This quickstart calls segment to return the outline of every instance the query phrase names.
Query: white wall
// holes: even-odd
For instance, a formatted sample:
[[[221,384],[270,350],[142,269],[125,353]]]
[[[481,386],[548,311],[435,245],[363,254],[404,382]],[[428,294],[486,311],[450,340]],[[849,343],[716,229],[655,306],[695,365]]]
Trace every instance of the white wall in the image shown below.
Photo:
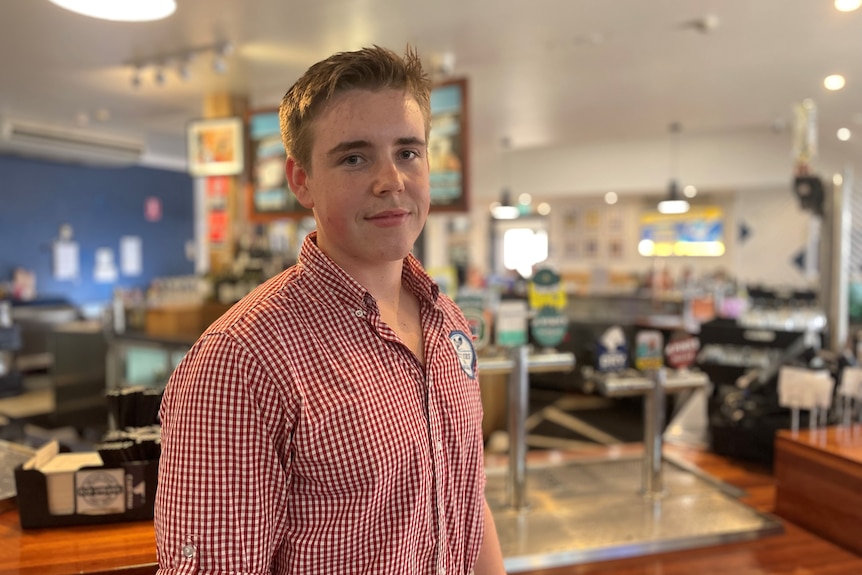
[[[676,270],[688,265],[696,271],[707,271],[722,267],[747,282],[800,287],[813,285],[812,280],[792,265],[793,255],[805,246],[809,237],[809,215],[798,208],[791,187],[794,169],[790,133],[758,129],[744,132],[684,135],[680,138],[677,174],[682,184],[695,184],[704,196],[724,207],[726,215],[727,253],[721,258],[665,258],[662,263]],[[471,145],[471,264],[483,271],[488,272],[488,207],[504,186],[511,187],[514,197],[523,192],[531,193],[535,202],[548,201],[559,215],[567,205],[600,206],[605,192],[614,190],[621,198],[617,207],[624,210],[628,249],[617,265],[630,271],[644,271],[654,264],[636,253],[639,212],[664,193],[671,173],[669,140],[598,142],[594,145],[555,149],[500,150],[499,145],[479,142]],[[828,181],[856,159],[843,156],[839,147],[822,148],[813,166],[814,172]],[[737,242],[738,224],[745,222],[753,231],[748,241]],[[587,269],[606,262],[584,260],[563,265]],[[558,215],[552,215],[553,224],[552,237],[559,233]],[[440,245],[446,241],[432,236],[428,239]],[[436,254],[445,259],[445,250],[437,250]]]

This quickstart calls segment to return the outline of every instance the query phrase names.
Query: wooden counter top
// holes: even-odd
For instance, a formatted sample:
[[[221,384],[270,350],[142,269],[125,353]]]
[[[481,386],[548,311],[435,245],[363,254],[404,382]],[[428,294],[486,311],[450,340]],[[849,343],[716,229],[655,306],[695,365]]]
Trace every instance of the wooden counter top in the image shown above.
[[[862,425],[856,424],[849,426],[834,426],[812,430],[808,429],[803,429],[795,433],[790,430],[778,430],[777,439],[782,442],[793,444],[798,447],[809,448],[862,465]]]
[[[156,570],[156,556],[155,539],[152,521],[114,523],[105,525],[25,530],[21,529],[17,509],[0,513],[0,573],[7,575],[153,575]]]
[[[849,426],[835,426],[824,429],[792,431],[782,430],[777,433],[775,444],[776,513],[781,516],[827,539],[862,555],[862,490],[862,424]]]

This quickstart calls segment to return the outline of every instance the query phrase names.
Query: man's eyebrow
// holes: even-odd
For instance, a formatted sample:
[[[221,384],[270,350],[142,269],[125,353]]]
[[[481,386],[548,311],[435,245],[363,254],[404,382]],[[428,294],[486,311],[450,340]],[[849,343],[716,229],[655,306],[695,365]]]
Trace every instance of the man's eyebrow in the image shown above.
[[[371,146],[370,142],[363,140],[355,140],[351,141],[347,141],[339,143],[328,151],[326,155],[329,157],[336,156],[345,152],[367,148]]]
[[[417,137],[403,137],[405,138],[400,138],[395,141],[399,145],[407,145],[426,146],[425,140]]]
[[[372,146],[368,140],[353,140],[351,141],[345,141],[338,144],[329,150],[326,155],[329,157],[337,156],[344,153],[368,148]],[[427,145],[424,139],[416,137],[404,137],[396,139],[395,143],[399,146],[417,146],[424,147]]]

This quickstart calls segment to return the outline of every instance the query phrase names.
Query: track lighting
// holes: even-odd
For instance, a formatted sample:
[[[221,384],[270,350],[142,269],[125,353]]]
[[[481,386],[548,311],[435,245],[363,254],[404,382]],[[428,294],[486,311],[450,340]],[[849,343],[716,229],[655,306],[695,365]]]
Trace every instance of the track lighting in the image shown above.
[[[211,44],[189,48],[169,53],[162,53],[146,58],[137,59],[127,63],[132,69],[131,84],[133,88],[141,87],[144,69],[153,69],[152,76],[154,84],[161,86],[167,81],[166,70],[172,69],[176,71],[177,77],[184,81],[190,80],[192,73],[191,65],[198,55],[211,53],[213,58],[212,63],[213,70],[217,73],[222,74],[226,73],[228,68],[228,57],[234,52],[234,45],[227,41],[222,41]]]

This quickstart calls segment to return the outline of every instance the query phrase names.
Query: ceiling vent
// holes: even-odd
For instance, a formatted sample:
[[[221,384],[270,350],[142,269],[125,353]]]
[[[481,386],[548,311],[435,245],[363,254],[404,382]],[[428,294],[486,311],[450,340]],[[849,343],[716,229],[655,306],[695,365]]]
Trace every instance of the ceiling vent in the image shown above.
[[[0,151],[28,156],[40,157],[59,161],[92,164],[137,164],[146,149],[142,142],[101,134],[11,119],[5,119],[0,127]]]

